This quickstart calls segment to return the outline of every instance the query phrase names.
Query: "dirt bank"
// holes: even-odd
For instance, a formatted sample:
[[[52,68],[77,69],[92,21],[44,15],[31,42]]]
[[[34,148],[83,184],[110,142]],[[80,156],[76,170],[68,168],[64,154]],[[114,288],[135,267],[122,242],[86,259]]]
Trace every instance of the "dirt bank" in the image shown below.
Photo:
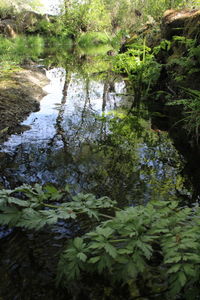
[[[39,70],[32,68],[26,68],[0,79],[0,141],[4,140],[7,136],[15,132],[21,131],[22,129],[19,125],[29,114],[29,113],[34,111],[38,111],[40,106],[39,102],[44,95],[45,97],[45,93],[42,88],[47,84],[48,84],[48,80],[45,75]]]

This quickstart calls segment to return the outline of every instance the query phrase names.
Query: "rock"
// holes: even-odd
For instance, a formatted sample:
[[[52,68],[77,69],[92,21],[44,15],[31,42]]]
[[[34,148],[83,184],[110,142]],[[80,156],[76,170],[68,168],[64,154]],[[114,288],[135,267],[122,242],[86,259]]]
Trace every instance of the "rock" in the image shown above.
[[[14,20],[10,19],[5,19],[0,21],[0,34],[3,34],[4,36],[11,37],[13,38],[17,36],[17,29],[16,22]]]
[[[179,35],[188,37],[189,38],[193,38],[197,36],[200,38],[199,34],[200,30],[200,10],[176,10],[170,9],[172,10],[167,10],[164,14],[162,19],[161,30],[162,38],[166,39],[171,40],[173,36]]]
[[[23,32],[30,31],[34,30],[38,23],[39,22],[43,19],[43,15],[41,15],[35,12],[31,11],[23,11],[20,15],[20,25],[21,29]]]

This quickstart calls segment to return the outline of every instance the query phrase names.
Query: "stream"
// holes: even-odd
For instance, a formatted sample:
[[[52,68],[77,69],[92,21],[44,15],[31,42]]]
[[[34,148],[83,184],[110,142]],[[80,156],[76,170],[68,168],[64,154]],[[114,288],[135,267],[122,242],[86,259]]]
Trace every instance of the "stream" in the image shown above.
[[[42,184],[54,184],[61,188],[67,184],[72,185],[76,191],[92,192],[99,196],[103,193],[112,198],[119,200],[119,204],[143,204],[152,198],[152,194],[158,199],[162,190],[165,196],[176,195],[176,190],[180,189],[184,182],[181,172],[183,166],[182,157],[178,154],[166,131],[159,131],[151,129],[151,119],[144,110],[144,116],[139,115],[128,115],[125,108],[129,106],[124,81],[114,81],[106,82],[93,80],[89,78],[82,78],[75,74],[67,75],[63,68],[54,68],[46,72],[50,82],[44,89],[48,93],[41,102],[41,107],[39,112],[32,113],[21,125],[25,130],[20,134],[14,134],[5,143],[0,146],[0,150],[2,159],[0,163],[0,180],[6,188],[11,188],[24,183],[31,184],[37,183]]]
[[[75,184],[85,185],[81,180],[81,173],[86,173],[85,166],[79,160],[80,155],[85,151],[90,151],[89,146],[100,137],[104,134],[104,130],[106,130],[106,124],[103,124],[97,117],[117,107],[120,99],[116,94],[122,92],[125,84],[122,82],[115,83],[115,92],[106,94],[103,83],[90,81],[85,81],[79,78],[76,74],[71,74],[70,79],[66,79],[66,73],[64,69],[60,68],[56,68],[46,72],[50,82],[44,89],[48,94],[41,102],[41,107],[39,112],[33,113],[21,125],[28,129],[19,135],[13,135],[1,146],[0,151],[5,154],[4,161],[6,164],[2,166],[0,180],[9,187],[10,183],[14,184],[25,183],[54,183],[62,186],[64,183]]]
[[[83,74],[70,72],[66,67],[59,66],[47,69],[46,74],[49,79],[49,83],[45,88],[47,95],[42,99],[40,111],[32,113],[20,126],[24,129],[21,133],[12,135],[9,139],[0,146],[1,159],[0,164],[0,183],[6,188],[12,188],[24,183],[31,184],[52,184],[58,187],[71,186],[74,193],[83,192],[93,193],[97,196],[108,196],[117,201],[120,207],[147,203],[151,199],[157,200],[190,199],[192,190],[187,184],[187,177],[184,172],[185,160],[175,147],[167,132],[153,128],[151,115],[144,105],[139,111],[128,112],[133,100],[133,96],[127,93],[125,82],[108,70],[98,70],[98,74],[105,76],[96,76],[96,72],[87,72]],[[68,224],[61,223],[50,230],[44,230],[40,233],[28,232],[24,230],[9,230],[2,228],[0,235],[1,240],[0,247],[1,260],[0,265],[0,299],[27,299],[67,299],[56,290],[54,285],[57,256],[67,238],[77,235],[79,229],[77,225],[72,227]]]

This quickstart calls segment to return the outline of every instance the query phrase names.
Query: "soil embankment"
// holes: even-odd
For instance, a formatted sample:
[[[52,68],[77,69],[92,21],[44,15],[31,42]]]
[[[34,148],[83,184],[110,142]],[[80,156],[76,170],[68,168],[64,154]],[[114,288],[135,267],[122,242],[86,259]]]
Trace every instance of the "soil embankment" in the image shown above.
[[[6,138],[6,136],[11,134],[22,130],[22,128],[19,129],[19,125],[28,115],[31,112],[39,110],[39,101],[46,94],[42,88],[48,83],[48,80],[44,74],[39,70],[31,68],[32,69],[28,68],[14,73],[5,78],[1,78],[0,83],[0,141]]]

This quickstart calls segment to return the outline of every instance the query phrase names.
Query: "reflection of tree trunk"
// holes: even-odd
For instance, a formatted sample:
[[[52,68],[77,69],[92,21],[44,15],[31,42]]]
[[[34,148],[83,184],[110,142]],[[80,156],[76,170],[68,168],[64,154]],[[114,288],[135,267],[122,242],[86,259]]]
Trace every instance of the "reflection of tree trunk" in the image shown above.
[[[105,112],[105,110],[107,103],[109,99],[108,95],[110,94],[108,93],[116,93],[115,86],[115,82],[113,81],[109,81],[107,78],[107,82],[104,83],[103,97],[102,108],[102,112]],[[114,101],[114,108],[116,108],[115,97],[113,97]]]
[[[62,93],[63,93],[63,97],[61,103],[61,105],[64,101],[66,103],[67,94],[68,92],[68,88],[70,81],[70,80],[67,76],[69,75],[66,75],[65,81]]]
[[[52,145],[56,137],[60,136],[63,143],[64,148],[67,149],[68,147],[68,139],[65,134],[65,130],[63,129],[62,124],[64,117],[65,106],[67,99],[69,83],[70,83],[71,77],[69,74],[66,74],[65,83],[64,82],[63,92],[62,90],[63,96],[61,102],[61,104],[56,121],[55,127],[56,131],[56,133],[52,139],[51,140],[50,144]]]
[[[81,115],[81,121],[79,127],[76,132],[75,134],[75,138],[78,134],[78,133],[82,127],[84,122],[86,109],[87,109],[87,105],[88,103],[90,107],[90,80],[88,76],[86,80],[85,90],[86,92],[85,101]]]
[[[104,141],[107,135],[107,122],[104,120],[102,120],[102,123],[100,129],[100,141]]]
[[[87,77],[86,82],[86,99],[85,104],[86,106],[88,102],[90,105],[90,92],[89,94],[90,86],[90,82],[89,77]]]
[[[111,82],[109,82],[109,92],[116,93],[115,86],[115,82],[113,81]]]
[[[87,77],[86,82],[85,91],[86,89],[86,94],[85,101],[81,116],[81,121],[80,128],[82,127],[84,120],[86,110],[87,106],[88,103],[90,106],[90,82],[89,77]]]
[[[58,134],[60,135],[63,142],[63,143],[65,149],[68,145],[68,140],[65,134],[65,132],[63,128],[62,129],[62,124],[64,116],[65,106],[67,99],[68,89],[70,81],[70,77],[67,73],[66,76],[64,85],[63,90],[63,96],[61,101],[61,105],[56,122],[57,135]]]
[[[108,94],[110,86],[108,82],[105,82],[104,85],[102,104],[102,112],[105,112],[106,105],[108,100]]]
[[[110,89],[110,84],[109,82],[105,82],[104,85],[103,93],[102,102],[102,113],[106,112],[105,111],[106,105],[108,101],[108,96]],[[102,122],[100,130],[100,139],[103,140],[104,140],[104,139],[106,135],[106,123],[103,119]]]

